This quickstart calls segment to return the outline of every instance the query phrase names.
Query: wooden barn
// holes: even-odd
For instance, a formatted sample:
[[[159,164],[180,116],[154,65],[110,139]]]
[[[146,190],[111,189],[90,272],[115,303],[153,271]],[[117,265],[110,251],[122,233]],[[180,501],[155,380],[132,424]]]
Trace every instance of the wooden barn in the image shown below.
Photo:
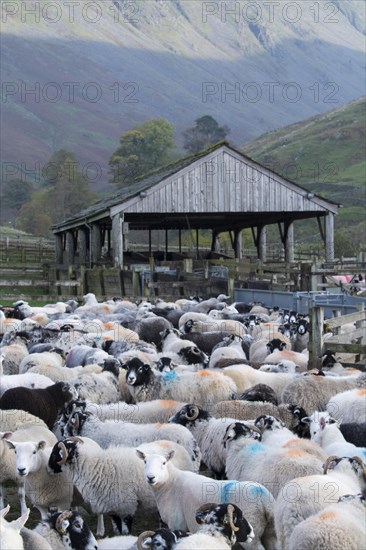
[[[56,238],[56,260],[58,264],[75,265],[91,267],[106,264],[121,268],[126,267],[128,255],[128,234],[134,230],[145,230],[144,237],[149,244],[145,254],[146,259],[154,256],[151,234],[155,230],[163,230],[165,235],[165,260],[169,256],[169,231],[178,229],[179,241],[179,252],[181,252],[181,232],[185,230],[196,230],[198,240],[198,230],[210,230],[212,235],[211,257],[217,248],[217,238],[221,232],[229,232],[236,259],[241,257],[241,230],[251,228],[259,260],[266,262],[266,233],[268,229],[279,230],[285,253],[285,260],[290,263],[294,257],[294,225],[297,220],[312,218],[324,241],[326,261],[332,262],[334,258],[334,217],[337,213],[339,205],[323,199],[255,162],[226,143],[222,142],[193,156],[183,159],[150,174],[131,185],[81,212],[78,216],[64,220],[53,228]]]

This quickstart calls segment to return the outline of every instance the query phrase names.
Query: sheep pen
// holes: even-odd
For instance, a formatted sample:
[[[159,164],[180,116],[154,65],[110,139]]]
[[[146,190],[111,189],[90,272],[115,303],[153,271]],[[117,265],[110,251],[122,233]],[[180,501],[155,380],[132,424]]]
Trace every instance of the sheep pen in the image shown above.
[[[266,392],[264,387],[259,387],[256,396],[255,404],[256,410],[248,404],[251,400],[242,401],[242,396],[239,391],[235,392],[235,384],[229,383],[227,393],[224,395],[219,394],[214,399],[210,399],[210,394],[206,394],[205,400],[200,392],[200,400],[194,404],[209,408],[211,415],[217,418],[231,416],[238,420],[244,419],[235,416],[235,405],[238,405],[237,409],[242,410],[241,404],[243,403],[248,411],[244,420],[249,421],[254,421],[258,415],[250,416],[249,411],[253,410],[257,412],[257,408],[262,412],[262,404],[265,408],[265,412],[269,414],[273,413],[276,409],[284,415],[283,421],[288,421],[289,425],[297,425],[297,421],[292,412],[286,409],[288,403],[293,409],[302,407],[304,411],[304,416],[312,414],[313,401],[318,394],[312,391],[313,385],[316,384],[317,392],[323,385],[327,387],[322,400],[319,399],[325,408],[328,403],[333,400],[333,396],[349,391],[358,391],[360,395],[364,395],[365,382],[361,371],[358,377],[326,376],[322,377],[305,375],[297,372],[283,376],[283,372],[278,371],[270,373],[265,372],[257,374],[258,368],[258,364],[250,366],[250,361],[246,361],[239,370],[245,372],[249,372],[249,366],[255,373],[250,372],[249,388],[262,384],[268,381]],[[192,401],[187,398],[192,396],[193,389],[189,395],[183,394],[183,400],[180,395],[173,392],[175,382],[178,378],[189,379],[194,372],[197,378],[207,380],[211,375],[197,376],[197,372],[210,373],[211,371],[218,380],[225,379],[224,370],[207,367],[205,364],[193,363],[191,375],[188,371],[184,375],[180,374],[168,374],[164,376],[164,380],[168,383],[169,392],[168,395],[163,394],[163,399],[166,399],[166,407],[173,406],[172,397],[178,399],[179,397],[179,408]],[[112,412],[116,409],[121,409],[126,408],[126,415],[132,415],[129,409],[138,411],[140,406],[142,411],[148,404],[153,403],[151,399],[144,401],[127,404],[124,400],[122,391],[120,401],[116,403],[105,404],[88,402],[86,406],[98,416],[98,407],[101,406],[101,412],[109,410]],[[132,534],[138,536],[142,531],[158,529],[160,525],[158,513],[154,513],[146,515],[141,511],[137,511],[132,530]],[[9,520],[19,517],[20,510],[19,505],[19,499],[16,486],[9,482],[6,486],[6,504],[9,503],[11,507],[9,514]],[[90,506],[80,501],[77,506],[81,506],[81,512],[94,534],[96,533],[97,523],[97,517],[91,511]],[[137,342],[126,342],[125,347],[129,354],[136,358],[134,362],[138,359],[139,353],[143,350],[149,335],[144,334],[145,341],[141,340]],[[32,508],[26,527],[31,528],[35,527],[40,519],[39,513]],[[102,349],[103,340],[97,332],[87,334],[98,349]],[[206,466],[202,465],[199,473],[210,478],[215,478],[215,472],[208,470]],[[278,405],[276,407],[269,399],[270,389],[277,390]],[[82,365],[75,365],[74,368],[62,367],[71,372],[75,369],[75,382],[81,374]],[[9,428],[3,429],[3,420],[7,414],[11,414],[13,411],[4,410],[0,412],[0,431],[5,431]],[[105,523],[106,531],[106,535],[111,536],[115,534],[112,528],[111,522],[107,519]],[[156,348],[156,352],[159,353],[159,345],[156,331],[154,331],[150,338]],[[86,328],[88,325],[88,317],[80,315],[79,325],[85,323]],[[177,306],[174,310],[175,315],[183,315],[185,310]],[[52,340],[47,332],[45,327],[43,338],[45,342]],[[186,335],[179,333],[176,337],[183,342],[187,342]],[[57,339],[61,337],[60,331],[54,333],[54,345],[56,345]],[[115,418],[115,422],[129,422],[133,420],[126,418],[124,419]],[[141,326],[141,321],[137,317],[135,325],[129,324],[129,327]],[[123,314],[118,314],[119,318],[113,322],[123,323]],[[199,345],[199,338],[197,337],[196,342],[197,347],[204,353],[207,353],[207,347],[203,351]],[[299,395],[299,399],[290,399],[286,400],[289,394],[294,395]],[[128,314],[129,322],[131,323],[132,316],[131,311],[135,314],[135,310],[131,309]],[[227,367],[226,372],[235,372],[239,369]],[[154,404],[154,409],[151,414],[157,415],[157,404]],[[63,323],[67,323],[67,317],[63,313],[62,318]],[[213,338],[218,340],[218,332],[216,328]],[[282,382],[278,385],[279,382],[286,379],[288,377],[287,383],[282,386]],[[227,336],[227,333],[222,333],[222,343]],[[179,367],[187,367],[182,359]],[[159,392],[153,397],[156,400],[161,397]],[[23,411],[23,417],[25,422],[27,413]],[[292,393],[292,388],[296,388],[297,393]],[[22,423],[17,423],[18,428],[22,428]],[[149,323],[144,323],[147,331]],[[210,333],[200,333],[199,334],[206,334],[209,339]],[[156,316],[158,308],[155,307],[154,311]],[[138,311],[140,306],[136,304],[136,311]],[[308,383],[309,389],[307,392],[305,388]],[[159,376],[155,370],[153,376]],[[232,397],[239,399],[230,401]],[[54,418],[48,421],[50,425]],[[113,357],[112,353],[108,353],[110,357]],[[238,364],[240,364],[240,357],[238,357]],[[97,371],[102,370],[99,365]],[[190,335],[196,336],[192,331]],[[333,382],[335,377],[338,382]],[[88,383],[87,390],[91,387]],[[101,315],[101,321],[105,321]],[[65,339],[65,333],[61,336]],[[120,370],[122,376],[122,364]],[[82,376],[88,376],[87,372]],[[274,388],[271,386],[274,380]],[[29,346],[34,345],[33,341]],[[123,341],[119,339],[119,344]],[[312,365],[308,365],[310,370]],[[171,412],[169,416],[174,416]],[[164,326],[163,321],[160,325]],[[224,413],[223,408],[227,409]],[[247,385],[243,391],[246,391]],[[329,389],[332,385],[332,391]],[[326,378],[323,382],[322,378]],[[146,422],[141,422],[142,425]],[[333,385],[335,389],[333,392]],[[307,396],[309,393],[309,400]]]

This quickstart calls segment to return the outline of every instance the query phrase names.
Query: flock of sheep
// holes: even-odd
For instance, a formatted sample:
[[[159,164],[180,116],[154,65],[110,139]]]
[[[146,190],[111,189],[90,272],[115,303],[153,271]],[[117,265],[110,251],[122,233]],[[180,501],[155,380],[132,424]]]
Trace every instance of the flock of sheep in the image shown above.
[[[0,525],[2,550],[114,549],[119,550],[225,550],[236,547],[257,550],[359,550],[366,546],[366,375],[355,368],[345,368],[332,353],[325,353],[321,370],[310,369],[308,354],[308,317],[258,304],[232,303],[223,295],[203,301],[197,298],[136,303],[118,298],[99,303],[93,294],[86,294],[83,306],[72,300],[35,308],[22,300],[0,311]],[[9,483],[19,490],[19,519],[8,520],[7,493]],[[135,515],[143,515],[147,531],[137,532],[133,522]],[[98,519],[94,534],[87,522],[85,507]],[[27,528],[30,509],[39,524],[33,529]],[[155,530],[151,519],[159,515],[161,528]]]

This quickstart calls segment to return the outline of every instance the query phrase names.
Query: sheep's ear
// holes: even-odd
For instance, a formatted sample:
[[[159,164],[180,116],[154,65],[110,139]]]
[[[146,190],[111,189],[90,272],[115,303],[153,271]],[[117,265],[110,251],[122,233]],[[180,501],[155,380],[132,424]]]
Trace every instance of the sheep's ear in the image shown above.
[[[166,457],[166,459],[167,461],[171,460],[174,456],[175,455],[175,451],[174,450],[170,450]]]
[[[19,531],[23,528],[28,519],[30,511],[29,507],[26,512],[20,517],[18,519],[11,522],[10,522],[9,526]]]
[[[8,513],[10,509],[10,505],[8,504],[7,506],[0,511],[0,515],[1,517],[5,517]]]
[[[136,451],[138,458],[142,459],[143,461],[147,456],[147,454],[142,451],[138,449],[136,449]]]
[[[41,450],[45,448],[46,446],[46,441],[42,440],[43,441],[39,441],[37,446],[37,450]]]
[[[0,432],[1,439],[7,439],[11,436],[13,432],[7,431],[9,432]]]
[[[5,439],[4,440],[5,444],[11,449],[15,450],[15,446],[12,441]]]

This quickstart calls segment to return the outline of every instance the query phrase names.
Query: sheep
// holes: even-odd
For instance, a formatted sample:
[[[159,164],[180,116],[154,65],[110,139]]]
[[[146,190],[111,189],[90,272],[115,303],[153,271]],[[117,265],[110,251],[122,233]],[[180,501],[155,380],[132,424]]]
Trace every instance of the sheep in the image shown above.
[[[25,373],[20,375],[5,375],[1,376],[0,381],[0,398],[8,389],[20,386],[34,389],[37,388],[45,388],[54,384],[52,380],[44,375],[36,374]]]
[[[310,414],[317,410],[325,410],[328,403],[335,394],[356,388],[364,380],[362,375],[358,378],[346,378],[348,377],[333,378],[318,376],[309,376],[305,377],[299,376],[295,378],[284,387],[281,394],[281,401],[291,404],[297,405],[302,407]],[[280,376],[278,374],[273,376]]]
[[[366,461],[366,448],[359,447],[345,440],[340,430],[336,420],[330,417],[328,412],[316,412],[302,421],[308,420],[310,424],[310,429],[311,439],[320,445],[328,455],[335,455],[348,457],[359,456],[362,460]]]
[[[366,447],[366,423],[344,423],[342,422],[339,427],[342,434],[346,441],[352,443],[357,446]]]
[[[63,357],[59,353],[55,352],[45,352],[41,353],[33,353],[26,356],[21,362],[19,366],[19,374],[23,374],[27,372],[31,367],[39,366],[50,366],[61,367],[65,364]]]
[[[207,319],[206,321],[202,320],[189,320],[185,322],[184,327],[184,333],[195,332],[203,332],[220,331],[224,334],[232,334],[243,337],[247,334],[247,330],[245,326],[238,321],[227,319]]]
[[[52,430],[59,413],[66,402],[76,397],[75,390],[67,384],[60,382],[46,388],[34,389],[25,388],[21,387],[11,388],[4,393],[0,398],[0,409],[6,410],[19,408],[37,416],[45,422],[48,427]]]
[[[28,426],[33,425],[47,427],[44,421],[38,417],[27,412],[23,410],[18,409],[14,409],[4,410],[0,409],[0,431],[7,432],[12,432],[17,430],[21,428],[25,428]]]
[[[365,500],[361,494],[357,495],[346,495],[340,498],[336,504],[331,504],[319,512],[306,519],[296,526],[289,539],[289,546],[290,550],[296,550],[299,548],[306,550],[320,549],[325,550],[359,550],[365,547],[366,535],[365,512]]]
[[[138,334],[140,339],[147,342],[152,343],[158,346],[161,344],[161,335],[165,330],[173,328],[172,323],[166,319],[162,317],[156,316],[141,319],[136,326],[136,331]]]
[[[278,405],[278,400],[274,391],[271,387],[265,384],[257,384],[253,386],[245,391],[243,393],[239,398],[240,400],[245,401],[258,401],[269,402],[276,406]]]
[[[269,364],[277,364],[284,361],[290,361],[299,367],[299,372],[306,372],[308,367],[309,355],[306,349],[303,353],[299,353],[291,350],[284,349],[280,351],[276,350],[265,357],[264,363]]]
[[[15,457],[6,444],[5,440],[19,441],[44,440],[50,445],[54,444],[56,440],[55,435],[45,426],[40,426],[31,424],[27,424],[23,427],[13,432],[10,431],[0,432],[0,455],[1,459],[0,468],[0,506],[2,509],[4,505],[5,489],[5,482],[12,481],[17,484],[21,507],[21,514],[25,513],[26,509],[24,482],[17,474],[15,464]]]
[[[267,356],[275,350],[291,349],[290,341],[281,334],[279,333],[275,333],[267,336],[261,336],[261,338],[254,341],[251,345],[249,349],[249,358],[251,362],[263,362]],[[273,335],[276,338],[272,338]]]
[[[315,458],[323,463],[326,459],[328,455],[322,450],[318,444],[308,439],[301,438],[285,427],[283,422],[277,418],[270,415],[261,415],[255,420],[254,425],[260,429],[262,435],[261,439],[262,443],[272,448],[294,449],[295,447],[304,451],[309,454],[313,455]]]
[[[184,403],[172,400],[154,400],[145,402],[141,402],[137,404],[128,404],[121,401],[104,405],[78,400],[76,403],[70,402],[68,405],[72,411],[75,405],[79,410],[92,413],[98,417],[100,421],[111,420],[115,422],[128,422],[140,424],[153,423],[164,423],[184,405]]]
[[[308,348],[309,338],[309,322],[305,319],[299,319],[297,322],[296,331],[295,335],[292,341],[292,347],[293,351],[297,352],[301,352]]]
[[[233,379],[237,387],[238,394],[242,393],[246,390],[259,383],[265,384],[271,387],[275,392],[278,400],[284,387],[290,383],[298,375],[290,373],[268,373],[257,370],[247,365],[233,365],[222,369],[223,374]]]
[[[183,313],[180,318],[178,324],[178,328],[180,332],[185,333],[185,324],[189,321],[193,321],[197,320],[202,321],[207,321],[208,319],[207,315],[208,314],[200,312],[191,311],[184,313]]]
[[[19,367],[22,360],[29,355],[28,351],[27,342],[26,338],[22,335],[18,335],[14,332],[6,334],[7,338],[5,343],[5,336],[3,339],[0,346],[0,351],[3,358],[3,374],[6,375],[19,374]]]
[[[105,360],[109,357],[108,353],[101,349],[89,346],[84,344],[79,344],[81,345],[74,346],[69,350],[67,356],[65,366],[69,368],[73,368],[79,366],[84,366],[92,364],[96,364],[103,365]]]
[[[111,516],[118,534],[129,534],[134,516],[138,507],[148,513],[156,511],[156,505],[154,496],[150,489],[144,482],[144,476],[142,464],[136,457],[136,450],[129,447],[111,447],[103,450],[96,442],[88,438],[71,437],[57,442],[51,452],[48,463],[48,468],[56,474],[65,473],[80,492],[85,502],[89,504],[93,513],[98,514],[97,536],[104,536],[104,526],[101,515],[106,513]],[[153,442],[155,447],[159,442]]]
[[[236,385],[230,378],[225,376],[220,372],[215,372],[204,370],[193,373],[188,373],[178,374],[174,372],[166,374],[162,374],[158,372],[154,372],[149,365],[143,364],[137,357],[126,364],[127,370],[126,380],[127,386],[133,398],[136,402],[145,401],[160,398],[173,399],[184,402],[193,401],[199,405],[206,403],[213,403],[225,399],[229,399],[236,391]]]
[[[134,447],[146,442],[164,439],[176,442],[183,446],[187,450],[192,461],[192,467],[195,471],[199,470],[201,455],[200,450],[192,434],[184,426],[172,426],[169,424],[139,424],[110,420],[102,422],[94,415],[90,413],[74,412],[70,417],[64,428],[62,435],[65,437],[74,436],[89,437],[98,443],[101,447],[105,449],[113,445],[120,445]]]
[[[8,513],[10,509],[9,505],[5,508],[1,509],[0,514],[0,522],[1,544],[1,550],[24,550],[23,540],[20,534],[21,530],[28,519],[30,511],[29,509],[19,518],[9,523],[5,518]]]
[[[15,462],[17,474],[25,478],[25,491],[32,503],[39,511],[42,518],[46,518],[51,509],[61,510],[68,509],[71,505],[73,493],[73,486],[64,474],[57,479],[48,472],[46,468],[52,447],[47,445],[46,440],[34,441],[17,441],[5,439],[4,441],[7,446],[15,452],[16,456]]]
[[[212,407],[211,412],[216,418],[229,417],[239,421],[253,421],[258,417],[264,414],[275,416],[281,420],[287,428],[300,437],[306,437],[310,438],[308,424],[302,422],[301,419],[307,416],[305,410],[294,405],[280,404],[277,408],[274,404],[265,402],[230,400],[232,401],[223,401],[218,403]]]
[[[242,340],[240,337],[233,335],[230,339],[230,343],[224,347],[220,347],[214,350],[211,355],[208,366],[211,368],[215,367],[219,360],[223,358],[230,358],[239,360],[242,359],[247,359],[246,355],[242,348]]]
[[[150,550],[156,550],[160,549],[169,550],[173,548],[176,550],[199,550],[203,548],[209,550],[213,549],[218,550],[229,550],[237,542],[241,544],[245,542],[250,543],[254,537],[254,533],[252,527],[243,516],[242,512],[239,507],[233,504],[222,504],[216,505],[211,502],[200,507],[195,513],[196,522],[199,524],[199,530],[194,534],[183,532],[179,530],[173,531],[166,529],[160,529],[156,531],[148,531],[140,534],[137,543],[138,548],[150,548]]]
[[[259,370],[264,372],[289,373],[295,373],[300,371],[300,367],[293,362],[294,361],[286,360],[281,360],[279,363],[275,364],[265,364],[260,366]]]
[[[351,458],[340,458],[333,456],[327,458],[324,468],[324,475],[313,475],[294,479],[284,486],[280,492],[275,502],[274,508],[275,524],[279,547],[284,550],[290,550],[289,543],[291,534],[300,522],[317,513],[329,504],[337,502],[339,497],[350,494],[356,495],[366,489],[366,473],[365,466],[359,457]]]
[[[353,423],[351,422],[366,423],[366,389],[353,389],[344,392],[338,393],[332,397],[326,406],[326,409],[332,417],[343,422]]]
[[[44,366],[39,365],[31,368],[26,373],[34,373],[45,376],[51,379],[54,383],[62,381],[69,381],[77,378],[85,374],[97,374],[103,371],[102,366],[94,364],[96,365],[87,365],[84,367],[80,366],[70,369],[66,367]]]
[[[273,527],[273,498],[269,491],[259,484],[233,481],[214,480],[198,474],[177,469],[172,462],[173,453],[164,454],[146,454],[136,449],[138,457],[145,463],[144,469],[146,484],[152,488],[161,518],[167,524],[170,529],[177,529],[188,530],[194,533],[199,529],[195,519],[195,510],[204,503],[210,502],[218,504],[223,503],[234,503],[242,510],[248,522],[253,526],[255,537],[251,544],[251,548],[263,550],[264,546],[273,549],[275,542],[275,533]]]
[[[223,335],[221,331],[211,331],[209,332],[190,332],[186,334],[182,334],[181,338],[184,340],[189,340],[193,342],[201,351],[210,356],[215,346],[223,342]]]
[[[202,460],[207,467],[214,472],[216,476],[222,477],[225,470],[225,452],[223,444],[223,435],[228,425],[233,422],[233,418],[214,418],[206,411],[194,404],[187,404],[173,416],[169,420],[169,422],[183,426],[190,430],[198,444],[202,454]]]
[[[33,530],[25,529],[21,529],[21,535],[25,544],[25,550],[44,550],[39,544],[48,544],[48,548],[55,550],[62,550],[66,549],[73,550],[78,550],[82,548],[84,550],[97,550],[99,546],[92,533],[89,527],[81,515],[75,511],[68,510],[50,514],[47,518],[43,519]]]
[[[306,452],[301,446],[274,448],[269,445],[260,443],[261,431],[256,428],[240,423],[232,423],[227,428],[223,441],[226,451],[226,460],[225,473],[228,478],[240,481],[257,481],[271,491],[275,499],[282,487],[288,482],[296,477],[318,474],[322,474],[322,461],[318,459],[312,454]]]
[[[111,357],[107,362],[106,360],[102,372],[79,375],[76,379],[69,380],[70,387],[74,389],[80,399],[87,399],[90,401],[100,404],[106,404],[119,401],[121,398],[119,383],[119,369],[115,365],[114,361]]]
[[[197,348],[197,346],[192,342],[188,340],[182,340],[180,337],[180,333],[175,329],[168,329],[163,332],[162,337],[162,352],[174,352],[183,357],[190,363],[195,364],[201,364],[204,366],[208,364],[208,359],[207,355]]]

